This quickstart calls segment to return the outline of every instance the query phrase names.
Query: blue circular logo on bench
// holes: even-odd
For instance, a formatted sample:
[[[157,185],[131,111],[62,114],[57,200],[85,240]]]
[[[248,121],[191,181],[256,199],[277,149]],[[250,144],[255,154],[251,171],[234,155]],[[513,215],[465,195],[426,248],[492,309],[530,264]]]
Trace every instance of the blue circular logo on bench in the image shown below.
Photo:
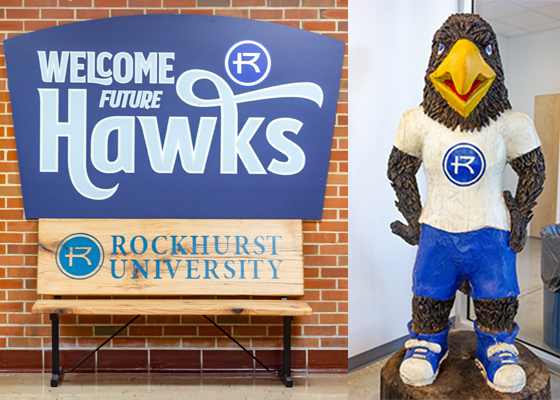
[[[90,235],[82,233],[67,236],[59,245],[56,252],[56,258],[57,266],[63,274],[73,279],[86,279],[91,277],[97,273],[103,264],[104,256],[104,251],[99,241],[94,237]]]
[[[478,182],[484,174],[486,166],[485,156],[480,149],[473,145],[468,143],[459,143],[450,148],[445,155],[442,167],[447,178],[453,183],[458,186],[471,186]]]

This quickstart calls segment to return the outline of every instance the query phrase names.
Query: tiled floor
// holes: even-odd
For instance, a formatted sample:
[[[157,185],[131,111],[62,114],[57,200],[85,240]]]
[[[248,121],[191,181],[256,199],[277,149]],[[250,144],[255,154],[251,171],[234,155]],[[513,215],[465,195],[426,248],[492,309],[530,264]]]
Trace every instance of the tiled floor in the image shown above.
[[[338,400],[348,399],[348,375],[312,375],[294,376],[294,388],[285,388],[278,379],[264,375],[248,375],[237,377],[232,374],[133,374],[123,373],[111,374],[75,373],[68,376],[59,388],[50,388],[50,374],[21,374],[0,374],[0,400],[41,399],[101,399],[105,400],[118,399],[160,399],[249,400],[283,399]]]
[[[381,370],[386,360],[382,360],[350,374],[348,380],[349,400],[378,400],[380,397],[379,389],[380,379],[379,380]],[[552,399],[556,400],[560,399],[560,375],[551,371],[551,379]]]

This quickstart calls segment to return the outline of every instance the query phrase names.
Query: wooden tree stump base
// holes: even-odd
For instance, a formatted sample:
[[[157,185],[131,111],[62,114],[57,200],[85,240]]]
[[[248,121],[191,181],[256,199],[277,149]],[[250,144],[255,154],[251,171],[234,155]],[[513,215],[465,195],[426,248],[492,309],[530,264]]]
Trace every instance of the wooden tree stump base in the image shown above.
[[[399,367],[405,353],[405,348],[401,349],[387,361],[381,372],[381,400],[473,400],[477,399],[542,400],[551,400],[549,371],[546,365],[523,345],[516,343],[519,353],[518,360],[521,367],[525,370],[527,377],[527,384],[521,392],[515,393],[501,393],[494,390],[488,385],[486,379],[476,365],[475,360],[476,337],[474,332],[464,331],[454,331],[449,333],[449,343],[450,349],[448,358],[441,364],[439,374],[436,380],[433,384],[422,387],[415,387],[404,384],[399,375]]]

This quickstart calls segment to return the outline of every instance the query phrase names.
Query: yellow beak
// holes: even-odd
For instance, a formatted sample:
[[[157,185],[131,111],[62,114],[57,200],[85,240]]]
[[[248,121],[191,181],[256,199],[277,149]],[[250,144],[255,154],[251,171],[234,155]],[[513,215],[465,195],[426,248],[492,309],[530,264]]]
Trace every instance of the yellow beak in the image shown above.
[[[470,41],[465,39],[457,41],[445,59],[436,70],[430,76],[431,81],[436,89],[454,110],[466,118],[474,109],[487,92],[495,78],[496,74],[488,64],[483,59],[476,45]]]

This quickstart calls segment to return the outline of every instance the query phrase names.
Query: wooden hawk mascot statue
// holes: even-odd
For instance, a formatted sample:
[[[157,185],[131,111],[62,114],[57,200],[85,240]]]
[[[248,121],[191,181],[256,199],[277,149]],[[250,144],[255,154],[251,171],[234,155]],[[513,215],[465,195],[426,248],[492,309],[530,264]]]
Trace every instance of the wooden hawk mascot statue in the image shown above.
[[[518,352],[513,342],[520,327],[513,321],[517,311],[519,290],[516,273],[516,254],[524,248],[528,223],[544,182],[544,162],[539,140],[532,121],[527,115],[511,110],[495,33],[486,21],[474,14],[456,14],[451,16],[435,34],[425,81],[422,104],[402,115],[388,164],[388,176],[397,195],[397,207],[407,221],[406,225],[399,221],[391,223],[392,232],[410,244],[419,246],[413,272],[412,320],[409,324],[410,339],[406,343],[407,352],[400,367],[401,378],[407,384],[417,386],[428,385],[436,379],[440,365],[448,354],[449,313],[454,303],[456,291],[465,284],[473,298],[477,318],[474,324],[477,340],[477,362],[491,387],[501,392],[518,392],[524,387],[527,376],[516,360]],[[515,197],[508,191],[502,192],[502,179],[506,161],[519,176]],[[423,162],[427,183],[427,193],[424,207],[421,202],[415,175]]]

